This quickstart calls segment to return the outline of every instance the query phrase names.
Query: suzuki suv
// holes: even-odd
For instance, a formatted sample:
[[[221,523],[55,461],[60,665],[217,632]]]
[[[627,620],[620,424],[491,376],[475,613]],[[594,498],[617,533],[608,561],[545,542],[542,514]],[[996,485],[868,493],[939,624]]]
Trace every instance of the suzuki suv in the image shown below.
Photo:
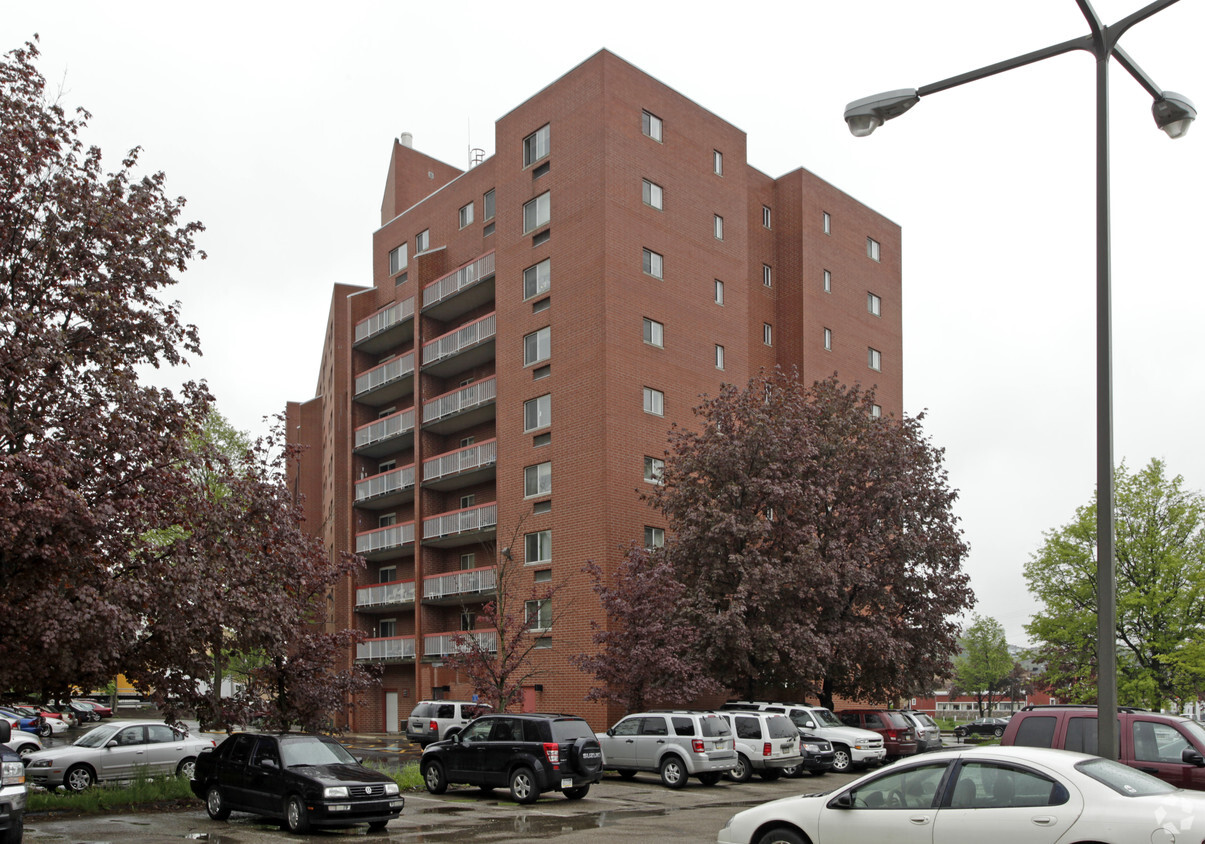
[[[732,728],[737,754],[737,766],[726,773],[729,778],[737,782],[747,782],[755,770],[763,780],[774,780],[782,776],[785,769],[797,770],[803,760],[800,733],[791,721],[783,715],[756,711],[726,711],[719,713],[727,719]]]
[[[839,773],[882,763],[886,755],[883,737],[877,733],[844,725],[828,708],[804,704],[772,702],[731,701],[723,705],[723,710],[755,710],[785,714],[795,725],[807,742],[808,737],[815,737],[830,742],[832,746],[833,760],[829,769]],[[822,769],[824,762],[818,767],[806,767],[814,772]]]
[[[737,756],[732,729],[727,719],[715,712],[685,711],[652,711],[628,715],[604,733],[596,734],[602,749],[605,768],[616,770],[622,778],[630,779],[639,771],[658,772],[663,784],[670,788],[683,788],[689,776],[693,776],[706,785],[715,785],[722,774],[737,767]]]
[[[444,700],[426,700],[417,703],[406,722],[406,737],[424,748],[433,742],[449,738],[461,731],[472,719],[492,711],[492,706],[466,701]]]

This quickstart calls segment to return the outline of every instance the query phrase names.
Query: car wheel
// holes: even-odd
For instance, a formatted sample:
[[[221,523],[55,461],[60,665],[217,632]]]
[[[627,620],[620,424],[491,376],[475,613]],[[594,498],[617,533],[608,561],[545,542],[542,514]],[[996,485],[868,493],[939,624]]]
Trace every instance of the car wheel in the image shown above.
[[[310,826],[310,821],[307,808],[301,796],[294,794],[286,798],[285,807],[285,821],[288,831],[297,834],[305,834],[309,832]]]
[[[512,798],[519,804],[528,804],[536,802],[539,796],[539,791],[536,785],[534,775],[531,769],[526,767],[519,767],[512,772],[509,781],[509,787]]]
[[[53,729],[49,724],[43,723],[37,727],[37,733],[40,737],[45,738],[51,737],[53,733]]]
[[[954,729],[954,735],[958,738],[965,738],[967,735],[967,730],[963,728],[959,727]]]
[[[630,780],[634,778],[637,772],[635,770],[627,769],[620,769],[616,771],[621,778],[626,780]]]
[[[756,844],[807,844],[806,840],[793,830],[786,828],[779,828],[768,831],[756,840]]]
[[[38,745],[32,744],[24,744],[16,748],[16,752],[23,758],[41,749]]]
[[[207,813],[212,820],[223,821],[229,817],[231,810],[226,805],[220,789],[216,783],[209,785],[206,794],[206,809]]]
[[[587,784],[586,785],[564,789],[563,793],[566,798],[572,800],[578,800],[584,798],[588,793],[591,785]]]
[[[803,772],[803,767],[799,764],[790,766],[781,769],[782,776],[789,778],[797,778],[802,776]]]
[[[191,780],[195,778],[196,757],[186,757],[179,762],[176,769],[176,775]]]
[[[386,819],[385,821],[376,821],[368,823],[368,828],[369,832],[377,832],[385,830],[388,823]]]
[[[664,785],[673,789],[679,789],[686,785],[688,774],[683,762],[680,758],[675,755],[669,754],[662,760],[659,770],[661,780]]]
[[[719,782],[720,776],[720,772],[705,772],[699,774],[697,777],[702,784],[706,786],[714,786]]]
[[[21,844],[23,833],[23,816],[18,816],[14,817],[10,815],[10,821],[9,828],[1,835],[0,840],[5,844]]]
[[[746,782],[752,777],[752,771],[748,759],[742,754],[738,753],[736,766],[727,772],[728,778],[735,782],[742,783]]]
[[[95,783],[95,773],[87,766],[80,763],[69,768],[64,775],[64,784],[69,791],[76,792],[83,792]]]
[[[766,768],[759,772],[761,779],[765,781],[774,781],[780,778],[782,771],[777,769]]]
[[[448,785],[444,771],[441,764],[437,761],[429,761],[424,766],[422,770],[422,774],[425,785],[428,791],[433,794],[443,794],[447,789]]]
[[[840,745],[834,745],[834,749],[835,753],[833,770],[839,773],[843,773],[847,772],[851,769],[852,763],[850,752],[848,748]]]
[[[1003,728],[998,726],[994,730],[993,732],[996,737],[1002,737],[1004,730]]]

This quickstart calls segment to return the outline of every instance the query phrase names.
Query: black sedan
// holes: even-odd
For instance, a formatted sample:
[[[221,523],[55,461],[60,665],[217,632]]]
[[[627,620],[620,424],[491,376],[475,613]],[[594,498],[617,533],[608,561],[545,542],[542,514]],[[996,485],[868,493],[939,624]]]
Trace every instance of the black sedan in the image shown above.
[[[997,718],[982,718],[956,726],[954,731],[955,737],[964,738],[970,734],[1002,736],[1008,724],[1007,719]]]
[[[381,830],[402,811],[404,800],[395,781],[383,773],[362,766],[343,745],[328,737],[312,735],[235,733],[215,749],[198,755],[191,790],[206,802],[207,813],[215,820],[226,820],[232,811],[243,811],[279,819],[288,831],[303,834],[312,827],[344,827],[366,822],[371,830]]]

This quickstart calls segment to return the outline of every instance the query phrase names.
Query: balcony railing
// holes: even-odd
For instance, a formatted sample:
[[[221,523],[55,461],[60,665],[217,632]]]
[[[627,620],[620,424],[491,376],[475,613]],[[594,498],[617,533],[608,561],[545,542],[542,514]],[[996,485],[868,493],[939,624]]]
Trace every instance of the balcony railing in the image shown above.
[[[458,636],[471,637],[492,654],[497,651],[497,632],[492,630],[481,631],[449,632],[433,634],[424,636],[424,655],[428,657],[443,657],[459,651],[468,650],[463,646],[458,647],[453,640]]]
[[[415,636],[402,636],[370,639],[357,645],[356,660],[386,661],[395,660],[415,659]]]
[[[414,296],[401,302],[388,306],[356,324],[354,343],[359,343],[400,324],[414,315],[415,305]]]
[[[355,380],[355,392],[357,396],[412,375],[415,367],[413,351],[381,364],[358,375]]]
[[[404,490],[413,488],[415,483],[415,468],[412,464],[365,478],[357,482],[355,486],[355,499],[357,503]]]
[[[425,578],[423,582],[423,599],[438,600],[448,597],[479,594],[496,591],[497,581],[497,570],[493,567],[488,567],[457,572]]]
[[[439,455],[423,462],[423,482],[430,482],[446,477],[471,471],[495,464],[497,459],[497,440],[491,440],[455,451]]]
[[[355,448],[366,447],[389,438],[413,431],[415,426],[415,408],[409,408],[355,429]]]
[[[414,603],[416,595],[415,581],[407,581],[376,584],[356,589],[356,608],[360,609]]]
[[[360,533],[356,537],[356,554],[368,554],[414,544],[414,522],[388,526]]]
[[[422,365],[428,365],[457,354],[462,350],[473,347],[493,338],[496,333],[496,314],[490,314],[473,322],[466,324],[423,345],[422,354]]]
[[[489,503],[423,519],[423,540],[429,540],[496,527],[497,523],[497,503]]]
[[[423,404],[422,422],[426,424],[496,401],[496,378],[491,377],[485,380],[480,381],[441,395]]]
[[[491,252],[474,261],[461,267],[433,282],[424,288],[422,306],[425,309],[455,295],[461,290],[493,275],[495,270],[495,254]]]

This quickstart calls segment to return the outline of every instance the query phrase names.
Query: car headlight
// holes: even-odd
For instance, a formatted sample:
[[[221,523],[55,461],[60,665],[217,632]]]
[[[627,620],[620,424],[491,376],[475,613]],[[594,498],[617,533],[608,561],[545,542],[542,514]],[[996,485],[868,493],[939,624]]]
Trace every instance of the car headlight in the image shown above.
[[[804,744],[803,747],[806,751],[813,753],[820,753],[820,746],[813,744]]]
[[[335,798],[349,798],[349,792],[347,786],[338,786],[336,787],[328,787],[324,788],[324,797],[328,799]]]
[[[30,768],[45,768],[53,766],[53,759],[43,758],[30,762],[28,766]]]
[[[391,782],[386,784],[385,789],[385,795],[396,795],[400,793],[399,787],[396,782]]]
[[[12,786],[23,785],[25,781],[25,768],[22,762],[16,761],[12,762],[3,762],[0,766],[0,782],[5,786]]]

